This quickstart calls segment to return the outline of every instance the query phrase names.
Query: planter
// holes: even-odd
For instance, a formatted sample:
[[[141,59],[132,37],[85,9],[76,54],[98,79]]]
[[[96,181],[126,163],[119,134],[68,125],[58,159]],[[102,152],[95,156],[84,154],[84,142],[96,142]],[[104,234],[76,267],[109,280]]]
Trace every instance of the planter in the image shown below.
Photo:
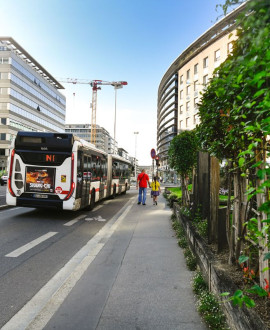
[[[267,328],[261,319],[252,309],[248,309],[244,306],[241,308],[235,306],[230,302],[225,302],[227,297],[222,297],[220,293],[227,292],[236,292],[237,288],[227,275],[221,264],[216,261],[213,253],[209,249],[202,239],[195,231],[187,218],[181,214],[179,205],[175,203],[174,206],[174,213],[177,219],[183,226],[185,230],[190,248],[197,259],[197,262],[201,270],[206,281],[208,282],[209,290],[216,294],[223,302],[221,306],[227,319],[227,322],[230,328],[236,330],[266,330]]]

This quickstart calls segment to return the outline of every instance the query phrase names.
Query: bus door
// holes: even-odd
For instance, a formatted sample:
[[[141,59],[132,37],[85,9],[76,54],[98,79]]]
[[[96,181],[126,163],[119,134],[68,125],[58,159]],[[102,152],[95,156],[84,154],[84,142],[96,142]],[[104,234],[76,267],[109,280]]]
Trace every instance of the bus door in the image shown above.
[[[84,155],[83,158],[83,171],[82,190],[82,207],[88,206],[89,202],[90,187],[91,177],[90,167],[91,165],[91,157],[86,155]]]
[[[106,183],[105,176],[106,166],[105,159],[104,159],[101,157],[100,156],[99,163],[99,170],[100,186],[100,190],[99,199],[103,199],[105,196],[105,191],[104,191]]]
[[[82,151],[78,151],[77,162],[77,176],[76,193],[76,199],[80,199],[82,198],[82,194],[83,178],[83,155]]]

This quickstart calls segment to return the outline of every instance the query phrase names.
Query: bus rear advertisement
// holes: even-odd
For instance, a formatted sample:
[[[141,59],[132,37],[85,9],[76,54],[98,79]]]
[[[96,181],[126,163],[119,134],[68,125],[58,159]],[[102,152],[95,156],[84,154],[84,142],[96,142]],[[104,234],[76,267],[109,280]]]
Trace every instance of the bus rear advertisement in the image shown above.
[[[103,151],[99,150],[93,145],[79,138],[72,134],[60,133],[26,132],[20,130],[15,138],[9,158],[9,170],[6,199],[8,205],[32,207],[54,207],[58,209],[66,210],[93,209],[96,202],[104,198],[110,197],[114,198],[117,194],[124,193],[130,188],[130,178],[132,167],[129,161],[117,155],[108,154]]]

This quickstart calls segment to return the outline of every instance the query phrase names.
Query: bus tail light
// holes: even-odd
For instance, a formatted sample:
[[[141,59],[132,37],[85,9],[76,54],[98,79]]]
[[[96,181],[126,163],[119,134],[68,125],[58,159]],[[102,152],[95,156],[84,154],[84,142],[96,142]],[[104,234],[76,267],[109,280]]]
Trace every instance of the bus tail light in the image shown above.
[[[71,162],[71,182],[70,189],[67,195],[64,200],[68,200],[71,196],[74,191],[75,187],[74,176],[74,153],[72,153]]]
[[[13,149],[11,153],[10,164],[9,172],[8,183],[8,189],[10,193],[13,197],[16,197],[15,193],[13,191],[11,185],[11,181],[13,170],[14,157],[15,153],[15,149]]]

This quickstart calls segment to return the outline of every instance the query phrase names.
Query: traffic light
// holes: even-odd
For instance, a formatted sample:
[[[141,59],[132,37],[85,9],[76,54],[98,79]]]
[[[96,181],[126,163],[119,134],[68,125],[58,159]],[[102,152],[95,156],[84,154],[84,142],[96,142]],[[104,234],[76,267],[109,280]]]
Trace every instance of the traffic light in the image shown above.
[[[156,165],[157,167],[160,166],[159,160],[159,156],[156,156],[155,161],[156,159]]]

